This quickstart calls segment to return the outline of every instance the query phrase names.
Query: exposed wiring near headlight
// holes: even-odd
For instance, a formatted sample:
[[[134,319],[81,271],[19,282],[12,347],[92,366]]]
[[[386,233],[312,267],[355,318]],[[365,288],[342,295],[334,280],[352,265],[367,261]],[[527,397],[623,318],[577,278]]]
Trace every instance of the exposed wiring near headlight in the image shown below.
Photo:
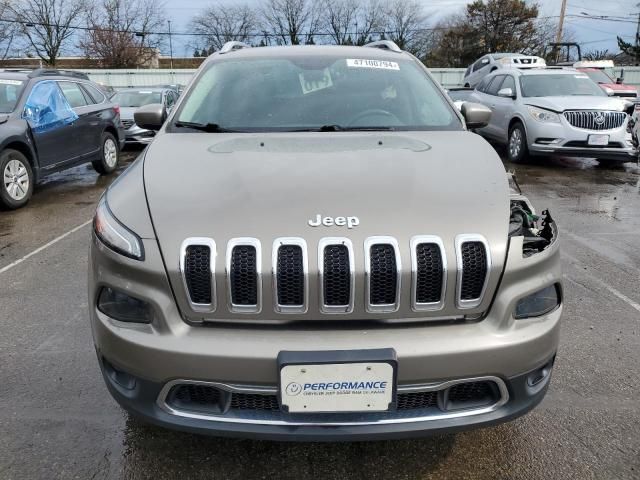
[[[545,250],[553,240],[554,232],[551,227],[553,220],[548,210],[543,211],[541,216],[535,215],[528,207],[527,203],[520,200],[512,200],[509,227],[509,237],[523,236],[523,257],[527,257]]]
[[[140,260],[144,260],[144,249],[140,238],[134,233],[117,220],[110,210],[106,201],[106,193],[101,199],[96,210],[93,223],[95,232],[98,238],[108,247],[116,252],[133,259]]]

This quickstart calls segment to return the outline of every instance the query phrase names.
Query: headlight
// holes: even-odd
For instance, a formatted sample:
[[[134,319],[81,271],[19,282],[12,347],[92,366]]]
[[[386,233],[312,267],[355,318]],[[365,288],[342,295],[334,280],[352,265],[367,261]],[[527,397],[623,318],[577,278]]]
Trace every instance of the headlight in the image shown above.
[[[99,202],[94,218],[94,230],[99,239],[107,246],[111,249],[125,256],[138,260],[144,260],[144,250],[140,238],[133,232],[128,229],[117,220],[111,212],[106,201],[106,193]]]
[[[547,314],[556,308],[560,303],[559,288],[555,285],[551,285],[528,296],[518,301],[515,311],[514,316],[517,319],[521,319],[533,317],[538,317]]]
[[[540,122],[547,123],[560,123],[560,119],[559,115],[553,112],[532,106],[526,106],[531,116],[536,120]]]

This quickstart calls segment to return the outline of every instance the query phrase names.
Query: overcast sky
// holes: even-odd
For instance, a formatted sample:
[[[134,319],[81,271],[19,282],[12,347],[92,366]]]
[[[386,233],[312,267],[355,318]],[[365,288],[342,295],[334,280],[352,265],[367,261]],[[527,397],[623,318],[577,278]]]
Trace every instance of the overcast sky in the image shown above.
[[[638,9],[636,5],[640,0],[568,0],[567,15],[565,22],[565,27],[574,33],[576,40],[581,43],[583,52],[607,49],[612,52],[617,52],[616,35],[620,35],[628,41],[633,41],[635,33]],[[208,0],[180,0],[179,2],[167,1],[166,5],[167,15],[172,21],[172,31],[177,32],[187,32],[189,20],[203,8],[211,4],[222,5],[233,0],[212,1]],[[471,0],[420,0],[424,5],[430,24],[434,24],[443,17],[460,11]],[[174,56],[191,56],[194,48],[187,46],[194,41],[190,37],[177,35],[173,37]],[[541,6],[541,15],[552,17],[560,15],[561,0],[540,0],[536,2]],[[619,16],[626,17],[624,21],[608,21],[573,17],[582,15],[582,11],[591,16]],[[250,4],[260,3],[260,0],[246,0]],[[169,54],[167,45],[164,53]],[[557,17],[552,20],[557,22]]]

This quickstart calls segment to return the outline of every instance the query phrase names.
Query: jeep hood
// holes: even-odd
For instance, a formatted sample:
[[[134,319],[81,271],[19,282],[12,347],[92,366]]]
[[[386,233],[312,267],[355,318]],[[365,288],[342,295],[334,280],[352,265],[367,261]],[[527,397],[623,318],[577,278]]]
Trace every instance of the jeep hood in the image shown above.
[[[597,96],[577,95],[575,96],[541,97],[527,97],[523,99],[525,104],[534,106],[560,113],[569,110],[596,110],[625,111],[627,101],[618,98],[602,96]]]
[[[148,206],[170,279],[182,311],[189,316],[178,267],[180,246],[187,237],[209,237],[215,240],[217,248],[216,270],[219,308],[213,317],[250,319],[252,314],[233,314],[224,308],[227,304],[224,273],[227,242],[234,237],[252,237],[261,241],[264,303],[261,319],[269,319],[274,315],[271,303],[270,278],[273,241],[280,237],[300,237],[307,241],[310,279],[318,274],[318,241],[324,237],[347,237],[353,242],[358,282],[363,281],[363,246],[366,238],[372,236],[391,236],[396,238],[400,247],[403,276],[402,306],[399,313],[386,316],[414,317],[426,315],[412,312],[408,301],[411,266],[409,242],[414,235],[438,235],[444,242],[449,273],[448,291],[454,292],[456,266],[454,240],[458,234],[482,234],[490,246],[492,271],[485,300],[475,311],[484,311],[489,304],[504,264],[508,239],[509,189],[504,167],[492,147],[475,133],[459,132],[348,132],[247,134],[160,133],[148,148],[145,159],[144,176]],[[320,215],[334,217],[358,217],[359,225],[350,229],[346,226],[311,226],[307,223]],[[318,318],[317,296],[311,288],[308,318]],[[452,300],[439,315],[459,315]],[[354,316],[381,318],[359,309],[357,300]]]

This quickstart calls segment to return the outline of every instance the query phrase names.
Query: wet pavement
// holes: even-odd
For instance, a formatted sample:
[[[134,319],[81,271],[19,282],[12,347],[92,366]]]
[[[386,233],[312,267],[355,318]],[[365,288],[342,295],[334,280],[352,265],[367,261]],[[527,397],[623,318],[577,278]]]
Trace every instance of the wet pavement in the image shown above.
[[[0,214],[0,479],[210,478],[231,479],[267,478],[540,479],[570,478],[589,479],[640,479],[640,175],[636,165],[628,164],[621,168],[600,168],[595,161],[584,159],[543,159],[517,165],[506,164],[507,169],[515,170],[522,188],[538,208],[550,208],[561,229],[565,282],[566,304],[560,350],[550,391],[541,405],[527,416],[503,425],[458,434],[406,441],[343,444],[292,444],[210,438],[164,430],[132,420],[112,401],[101,379],[92,344],[87,312],[86,283],[87,246],[90,227],[86,224],[37,253],[31,252],[90,220],[95,204],[104,188],[116,175],[100,179],[89,167],[81,167],[53,176],[38,187],[31,203],[22,210]]]

